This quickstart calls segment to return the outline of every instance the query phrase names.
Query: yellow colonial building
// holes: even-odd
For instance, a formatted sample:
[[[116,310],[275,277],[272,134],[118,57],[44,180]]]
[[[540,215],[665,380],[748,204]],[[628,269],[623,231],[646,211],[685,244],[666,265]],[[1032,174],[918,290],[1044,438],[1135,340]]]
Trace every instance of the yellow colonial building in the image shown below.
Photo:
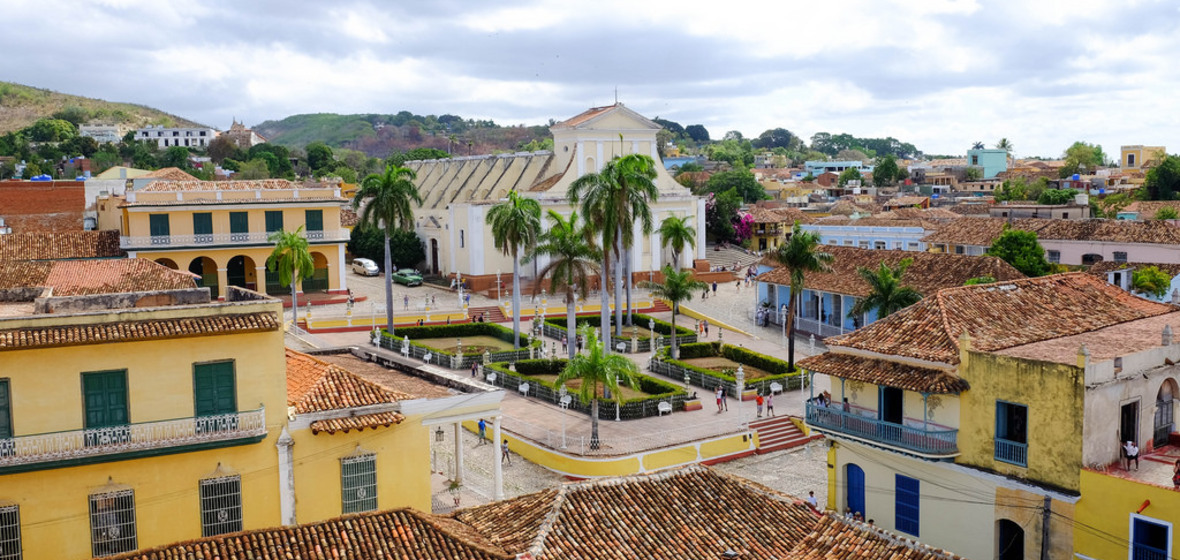
[[[316,521],[347,513],[399,507],[431,508],[429,449],[433,427],[477,417],[498,418],[501,392],[411,394],[368,381],[342,367],[306,355],[285,351],[279,300],[233,286],[227,287],[225,301],[211,300],[209,288],[196,287],[192,276],[144,259],[0,263],[0,559],[76,559],[114,555],[163,544],[240,531]]]
[[[215,297],[225,299],[227,286],[236,286],[271,294],[284,294],[290,291],[279,284],[278,275],[266,271],[266,261],[273,247],[270,236],[277,231],[294,231],[301,227],[309,242],[315,267],[314,276],[301,282],[302,292],[341,292],[346,290],[347,266],[344,252],[350,234],[341,224],[341,206],[348,201],[341,196],[339,185],[331,183],[300,184],[280,179],[250,181],[157,181],[124,196],[102,195],[97,201],[99,229],[115,229],[122,232],[121,247],[129,256],[150,259],[174,269],[186,270],[200,277],[200,286],[209,287]]]
[[[1180,350],[1171,333],[1180,326],[1180,308],[1141,299],[1082,272],[947,289],[855,332],[826,339],[829,352],[799,362],[809,373],[831,376],[831,404],[810,401],[806,407],[806,425],[829,437],[829,508],[858,511],[882,526],[971,558],[1021,559],[1026,558],[1163,558],[1177,555],[1173,525],[1180,514],[1179,501],[1157,487],[1170,479],[1156,473],[1157,489],[1137,487],[1119,473],[1121,442],[1134,441],[1144,453],[1170,453],[1175,430],[1172,414]]]

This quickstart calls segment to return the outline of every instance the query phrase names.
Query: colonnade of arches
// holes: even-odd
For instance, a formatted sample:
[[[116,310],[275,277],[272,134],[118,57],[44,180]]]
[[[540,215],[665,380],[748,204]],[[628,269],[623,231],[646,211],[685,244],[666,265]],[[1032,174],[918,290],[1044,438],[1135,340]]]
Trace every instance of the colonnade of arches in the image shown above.
[[[178,263],[175,259],[164,257],[158,258],[154,261],[175,270],[185,270],[196,276],[198,287],[209,287],[212,297],[225,296],[225,286],[235,286],[273,295],[282,295],[290,292],[290,287],[282,286],[277,272],[272,273],[267,270],[265,260],[258,260],[248,255],[238,253],[221,262],[211,256],[200,256],[192,259],[185,263]],[[303,280],[301,285],[303,293],[328,291],[330,284],[329,264],[326,256],[320,252],[312,251],[314,269],[312,277]]]

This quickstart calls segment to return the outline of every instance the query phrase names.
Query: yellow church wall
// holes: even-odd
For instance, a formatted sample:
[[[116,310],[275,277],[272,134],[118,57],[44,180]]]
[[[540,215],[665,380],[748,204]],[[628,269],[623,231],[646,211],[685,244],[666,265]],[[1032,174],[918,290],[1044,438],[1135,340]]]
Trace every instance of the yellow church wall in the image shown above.
[[[304,523],[335,517],[342,514],[341,458],[352,455],[358,447],[376,455],[377,491],[377,509],[384,509],[408,506],[424,511],[431,511],[430,484],[430,432],[421,423],[421,417],[409,417],[400,424],[358,431],[313,434],[308,428],[290,433],[294,441],[293,452],[297,522]]]
[[[1021,359],[1007,356],[967,351],[969,357],[960,364],[959,373],[972,387],[960,396],[962,422],[958,438],[961,456],[955,461],[1021,479],[1026,479],[1073,491],[1078,491],[1078,473],[1082,466],[1082,435],[1084,384],[1083,370],[1070,365]],[[1027,468],[994,459],[997,400],[1028,406],[1028,437]]]
[[[1151,520],[1171,524],[1171,557],[1180,557],[1180,493],[1170,488],[1122,478],[1088,470],[1082,470],[1080,475],[1081,497],[1077,504],[1076,515],[1077,528],[1074,532],[1073,548],[1076,553],[1095,559],[1115,559],[1128,558],[1132,514],[1140,515]],[[1169,484],[1170,480],[1161,480],[1160,484]]]

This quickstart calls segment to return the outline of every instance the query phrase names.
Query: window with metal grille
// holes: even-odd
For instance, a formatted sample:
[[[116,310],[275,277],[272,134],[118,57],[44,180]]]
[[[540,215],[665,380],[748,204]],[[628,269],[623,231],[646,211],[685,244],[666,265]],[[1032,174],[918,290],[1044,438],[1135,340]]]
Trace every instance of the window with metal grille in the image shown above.
[[[1127,262],[1127,252],[1121,252],[1117,251],[1113,253],[1113,261],[1123,263]]]
[[[240,531],[244,528],[242,524],[241,493],[241,480],[239,475],[204,479],[199,482],[201,509],[202,536],[207,537]]]
[[[98,557],[107,556],[137,550],[136,522],[133,490],[128,489],[89,495],[89,503],[92,549],[93,556]]]
[[[0,506],[0,560],[22,560],[22,553],[19,510],[18,505]]]
[[[342,494],[342,513],[351,513],[377,510],[377,502],[375,464],[375,455],[370,453],[359,453],[352,456],[341,458]]]
[[[919,480],[898,474],[896,478],[895,503],[895,529],[907,533],[916,537],[919,536],[919,522],[920,484]]]

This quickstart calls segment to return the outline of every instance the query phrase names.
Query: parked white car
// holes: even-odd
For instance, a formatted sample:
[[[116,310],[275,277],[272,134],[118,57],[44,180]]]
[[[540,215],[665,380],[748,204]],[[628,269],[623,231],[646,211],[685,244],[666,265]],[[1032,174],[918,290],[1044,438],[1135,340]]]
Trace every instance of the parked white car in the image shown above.
[[[352,261],[352,271],[357,274],[365,276],[375,276],[379,274],[379,270],[375,262],[366,258],[357,258]]]

